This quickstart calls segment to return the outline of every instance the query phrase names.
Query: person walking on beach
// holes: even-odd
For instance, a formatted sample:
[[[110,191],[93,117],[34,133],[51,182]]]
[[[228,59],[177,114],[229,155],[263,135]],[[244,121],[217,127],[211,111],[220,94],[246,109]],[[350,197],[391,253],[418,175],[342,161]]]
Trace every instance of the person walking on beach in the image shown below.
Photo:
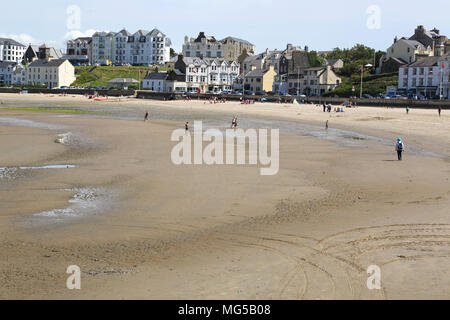
[[[410,109],[409,105],[406,109],[406,113],[409,114],[410,110]]]
[[[186,134],[189,130],[189,122],[186,122],[185,127]]]
[[[328,131],[329,127],[329,120],[327,120],[326,123],[326,131]]]
[[[232,128],[237,129],[238,125],[238,118],[236,117],[233,119]]]
[[[398,160],[401,161],[402,161],[402,157],[405,147],[404,149],[404,145],[401,138],[398,138],[397,140],[396,149],[398,157]]]
[[[149,112],[147,111],[145,115],[144,122],[147,122],[149,118]]]
[[[440,106],[439,105],[438,110],[439,117],[441,117],[441,114],[442,110]]]
[[[323,105],[323,112],[326,113],[327,105],[326,107],[326,102],[324,102]]]

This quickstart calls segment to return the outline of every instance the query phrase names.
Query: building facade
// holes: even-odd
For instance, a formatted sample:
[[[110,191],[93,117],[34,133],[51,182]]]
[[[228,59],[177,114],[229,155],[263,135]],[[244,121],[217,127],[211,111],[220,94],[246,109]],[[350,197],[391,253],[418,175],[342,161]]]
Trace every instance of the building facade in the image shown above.
[[[92,37],[92,41],[91,45],[92,45],[91,51],[92,53],[91,64],[107,64],[113,61],[114,59],[113,53],[115,32],[96,32]]]
[[[232,37],[228,37],[219,41],[212,36],[206,36],[204,32],[200,32],[197,38],[188,38],[186,35],[182,50],[182,55],[186,57],[209,58],[213,58],[224,59],[228,61],[239,61],[239,57],[245,52],[249,54],[253,55],[255,51],[255,46],[248,41]]]
[[[47,47],[45,51],[41,50],[41,55],[42,59],[35,60],[28,65],[25,72],[25,83],[32,85],[44,85],[50,88],[59,88],[65,86],[69,86],[76,80],[74,67],[67,59],[50,59],[49,55],[51,50]]]
[[[245,90],[250,91],[255,93],[262,92],[271,92],[273,89],[275,78],[277,75],[273,65],[271,65],[266,69],[258,69],[254,67],[250,72],[246,73],[244,77],[243,76],[243,81],[245,85]]]
[[[435,28],[430,31],[426,30],[424,26],[420,25],[415,30],[413,35],[408,39],[417,41],[421,43],[426,47],[431,47],[434,56],[443,56],[446,52],[446,45],[448,42],[448,38],[445,36],[440,34],[439,30]]]
[[[81,37],[76,39],[67,41],[66,55],[63,57],[73,63],[88,64],[92,59],[92,37]]]
[[[139,30],[133,34],[124,29],[119,32],[98,32],[94,34],[87,50],[80,51],[80,53],[88,53],[89,63],[91,64],[112,65],[110,64],[121,65],[127,64],[134,65],[146,65],[164,64],[170,61],[170,54],[171,40],[163,33],[157,29],[151,31]],[[81,38],[69,41],[67,45],[69,58],[72,53],[77,53],[77,48],[81,40],[80,46],[87,46],[88,38]],[[82,58],[87,58],[83,54]]]
[[[392,57],[409,64],[417,60],[418,57],[434,56],[434,52],[431,46],[426,46],[416,40],[402,39],[399,40],[395,39],[393,45],[389,47],[386,53],[386,58],[388,59]]]
[[[0,85],[11,85],[12,83],[12,75],[15,69],[16,64],[17,63],[13,62],[0,61]]]
[[[21,63],[23,59],[23,57],[27,48],[26,46],[12,39],[2,38],[0,38],[0,61],[8,62]]]
[[[296,73],[289,73],[288,77],[288,88],[290,94],[302,94],[308,96],[319,96],[327,92],[335,90],[338,86],[342,84],[342,79],[335,74],[331,66],[328,65],[323,67],[307,68],[303,69]]]
[[[421,96],[429,98],[439,98],[441,94],[446,99],[450,99],[450,60],[449,53],[441,57],[428,57],[419,59],[415,62],[406,66],[400,67],[399,72],[399,82],[398,86],[399,92],[410,96]]]
[[[166,92],[167,90],[166,85],[168,76],[168,72],[161,72],[155,71],[157,72],[149,72],[146,76],[143,81],[143,89],[152,90],[150,91],[157,92]]]
[[[124,29],[117,33],[114,38],[113,63],[118,65],[122,64],[141,65],[147,65],[164,64],[170,61],[170,54],[171,40],[163,33],[157,29],[151,30],[153,31],[140,30],[133,34],[130,33]]]
[[[183,55],[179,55],[177,62],[175,62],[175,70],[184,74],[187,87],[187,91],[191,92],[204,93],[210,92],[219,93],[223,91],[231,90],[235,79],[239,76],[240,68],[239,64],[235,61],[228,61],[221,59],[214,59],[200,58],[184,57]]]
[[[13,73],[12,74],[12,84],[15,85],[19,85],[26,84],[26,69],[23,65],[19,64],[17,64],[14,69]]]

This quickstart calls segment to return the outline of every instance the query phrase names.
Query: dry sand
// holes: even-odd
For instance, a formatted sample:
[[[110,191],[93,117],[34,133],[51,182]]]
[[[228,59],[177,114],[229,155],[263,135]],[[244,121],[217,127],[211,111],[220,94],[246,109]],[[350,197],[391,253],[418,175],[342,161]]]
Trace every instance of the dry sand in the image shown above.
[[[181,122],[154,120],[148,122],[5,110],[0,109],[0,118],[26,119],[62,127],[52,130],[0,125],[0,167],[74,164],[77,168],[35,170],[21,170],[12,174],[13,179],[0,179],[0,298],[7,299],[373,299],[450,299],[450,293],[450,199],[449,160],[406,153],[405,162],[396,162],[392,147],[370,141],[361,141],[362,147],[343,147],[332,142],[282,132],[280,142],[280,173],[272,177],[262,177],[257,166],[174,166],[170,160],[172,130],[184,126]],[[164,102],[130,99],[96,103],[81,97],[64,97],[37,95],[20,96],[1,94],[4,105],[27,106],[31,103],[79,106],[124,104],[142,111],[150,105],[176,111],[185,108],[237,114],[244,117],[255,116],[323,124],[328,119],[331,126],[391,139],[401,136],[410,144],[450,157],[450,116],[444,113],[439,119],[436,111],[414,110],[408,116],[400,109],[356,108],[341,114],[323,114],[320,107],[267,104],[244,106],[234,103],[212,105],[201,102]],[[68,201],[81,190],[99,201],[99,210],[74,207],[85,215],[61,219],[37,217],[33,214],[69,207]],[[66,267],[77,264],[82,270],[82,291],[66,290]],[[371,264],[382,268],[382,290],[367,290],[367,270]],[[58,134],[70,132],[81,142],[68,147],[54,142]]]

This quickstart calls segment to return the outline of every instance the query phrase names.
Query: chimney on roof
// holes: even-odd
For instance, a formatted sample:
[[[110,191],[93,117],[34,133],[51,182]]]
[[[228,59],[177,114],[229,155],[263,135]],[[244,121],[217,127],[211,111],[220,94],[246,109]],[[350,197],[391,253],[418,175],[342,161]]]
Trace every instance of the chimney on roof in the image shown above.
[[[398,41],[398,37],[396,36],[394,39],[394,44]]]

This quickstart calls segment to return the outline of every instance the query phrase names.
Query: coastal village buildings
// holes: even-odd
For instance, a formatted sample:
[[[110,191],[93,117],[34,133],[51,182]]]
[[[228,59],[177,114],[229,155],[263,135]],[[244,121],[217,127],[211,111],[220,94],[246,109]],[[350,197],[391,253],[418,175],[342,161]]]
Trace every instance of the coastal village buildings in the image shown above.
[[[423,57],[442,56],[450,51],[450,40],[445,36],[440,34],[440,31],[435,28],[428,32],[424,27],[420,25],[414,30],[414,35],[408,38],[404,37],[400,39],[395,37],[394,42],[387,50],[385,55],[380,60],[380,73],[386,73],[397,72],[401,66],[405,66],[414,62]]]
[[[22,60],[25,52],[27,48],[26,46],[12,39],[2,38],[0,38],[0,61],[9,62],[20,63]]]
[[[441,94],[446,99],[450,99],[450,53],[448,53],[443,56],[438,57],[434,56],[421,58],[414,62],[400,68],[399,71],[399,83],[398,88],[400,93],[407,95],[420,95],[429,98],[439,98]]]
[[[202,92],[200,93],[214,92],[218,93],[231,90],[235,79],[239,76],[240,68],[239,64],[235,61],[227,61],[223,59],[215,59],[184,57],[180,55],[178,60],[175,64],[175,68],[182,72],[186,77],[187,91],[192,92]]]
[[[75,70],[72,64],[68,60],[62,59],[57,59],[51,60],[41,59],[33,62],[27,67],[26,72],[26,83],[32,85],[44,85],[50,88],[59,88],[65,86],[69,86],[76,80],[75,75]]]
[[[88,64],[92,59],[92,37],[81,37],[76,39],[67,41],[66,55],[63,57],[73,63]]]
[[[170,52],[171,40],[163,33],[157,29],[151,30],[153,31],[140,30],[133,34],[130,33],[124,29],[114,36],[113,62],[115,64],[147,65],[162,64],[170,61]]]
[[[143,81],[143,89],[147,89],[152,91],[155,92],[167,92],[167,88],[166,85],[168,77],[168,72],[161,72],[155,71],[157,72],[149,72],[146,76]]]
[[[144,80],[143,84],[143,88],[155,92],[183,93],[188,91],[186,80],[186,75],[178,69],[175,69],[168,72],[157,72],[148,73]]]
[[[12,83],[12,75],[14,71],[16,64],[15,62],[5,61],[0,61],[0,85],[11,85]]]
[[[15,85],[19,85],[26,84],[26,69],[23,65],[19,64],[17,64],[14,69],[11,76],[11,84]]]
[[[157,29],[151,31],[139,30],[133,34],[124,29],[119,32],[98,32],[93,35],[89,46],[79,53],[87,53],[90,64],[95,64],[108,65],[112,64],[119,65],[127,64],[134,65],[147,65],[164,64],[170,61],[170,54],[171,40],[163,33]],[[89,42],[88,38],[81,38],[67,42],[67,55],[69,56],[73,53],[77,54],[77,49],[72,47],[80,45],[88,46]]]
[[[47,54],[48,55],[48,59],[62,59],[63,57],[63,53],[59,50],[52,47],[48,47],[44,44],[40,46],[34,45],[30,45],[27,49],[23,57],[23,59],[22,63],[25,65],[39,59],[45,59]]]
[[[182,53],[184,57],[211,58],[215,58],[224,59],[228,61],[238,61],[240,56],[245,52],[252,54],[255,52],[255,46],[248,41],[232,37],[228,37],[219,41],[212,36],[206,36],[204,32],[200,32],[197,38],[193,38],[189,39],[186,35],[182,49]]]
[[[271,92],[273,88],[274,81],[277,74],[272,64],[268,68],[264,69],[258,69],[253,66],[251,71],[244,75],[244,79],[245,89],[255,93],[262,92]]]
[[[46,52],[41,50],[48,47],[44,44],[40,46],[36,45],[30,45],[25,52],[24,56],[23,57],[22,64],[26,65],[27,64],[39,59],[41,59],[40,55],[40,51],[41,52],[45,53]],[[61,59],[63,58],[63,54],[61,50],[56,49],[52,47],[49,47],[49,58],[52,59]]]
[[[26,84],[35,85],[44,85],[50,88],[59,88],[63,86],[69,86],[76,80],[75,75],[75,68],[67,59],[53,59],[51,55],[51,49],[43,46],[40,49],[39,53],[40,59],[31,62],[27,67],[25,73],[25,80]]]
[[[91,64],[97,64],[95,63],[104,64],[109,64],[113,59],[113,47],[115,33],[111,32],[96,32],[92,37],[92,57]]]
[[[331,66],[327,65],[328,66],[304,68],[306,69],[300,69],[298,73],[289,73],[288,79],[289,94],[301,94],[309,96],[318,96],[324,93],[334,90],[342,83],[342,79],[336,75]]]

